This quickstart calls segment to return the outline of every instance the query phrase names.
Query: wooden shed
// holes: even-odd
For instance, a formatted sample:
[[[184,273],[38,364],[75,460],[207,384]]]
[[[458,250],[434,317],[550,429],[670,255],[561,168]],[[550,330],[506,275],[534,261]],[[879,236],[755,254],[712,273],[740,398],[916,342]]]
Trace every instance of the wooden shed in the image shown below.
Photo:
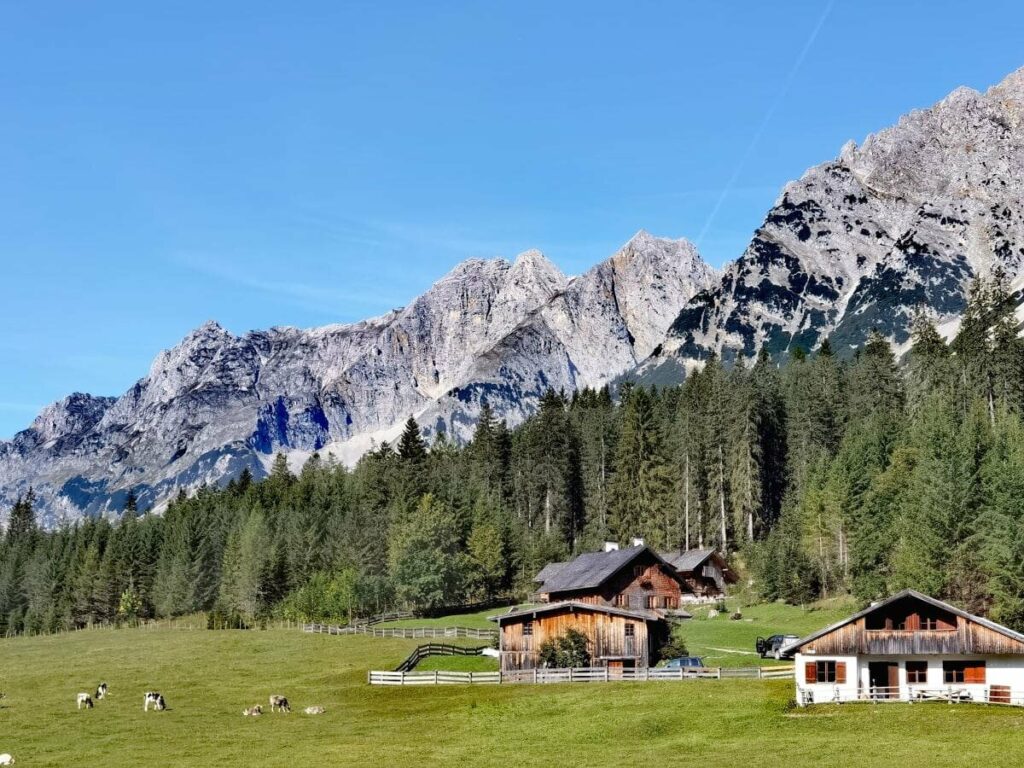
[[[723,555],[714,549],[695,549],[683,551],[662,553],[661,557],[672,565],[687,585],[688,591],[698,598],[715,598],[724,596],[729,585],[734,584],[738,581],[737,575],[732,571]]]
[[[512,611],[491,618],[498,623],[500,662],[502,671],[538,668],[540,647],[545,641],[558,639],[572,628],[586,636],[592,667],[606,666],[613,669],[646,667],[652,664],[657,650],[668,636],[668,624],[655,612],[630,610],[592,603],[571,600],[546,604]]]

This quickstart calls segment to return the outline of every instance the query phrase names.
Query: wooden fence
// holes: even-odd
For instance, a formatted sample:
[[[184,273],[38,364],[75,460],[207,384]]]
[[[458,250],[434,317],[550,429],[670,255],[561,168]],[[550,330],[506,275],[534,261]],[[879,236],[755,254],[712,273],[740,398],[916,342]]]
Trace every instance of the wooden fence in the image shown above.
[[[421,660],[430,656],[477,656],[481,655],[486,646],[476,647],[469,647],[432,643],[418,646],[395,670],[399,672],[410,672]]]
[[[303,631],[310,633],[324,633],[334,635],[352,635],[359,634],[376,637],[411,638],[415,639],[436,638],[467,638],[487,640],[497,639],[498,634],[496,629],[481,629],[462,627],[429,627],[381,628],[365,625],[349,625],[343,626],[316,624],[302,624]]]
[[[368,673],[368,683],[372,685],[504,684],[539,684],[628,681],[677,681],[699,679],[723,679],[736,678],[775,679],[793,678],[794,666],[779,667],[724,668],[658,668],[612,669],[607,667],[589,668],[544,669],[480,672],[437,671],[429,672],[401,671],[372,671]]]

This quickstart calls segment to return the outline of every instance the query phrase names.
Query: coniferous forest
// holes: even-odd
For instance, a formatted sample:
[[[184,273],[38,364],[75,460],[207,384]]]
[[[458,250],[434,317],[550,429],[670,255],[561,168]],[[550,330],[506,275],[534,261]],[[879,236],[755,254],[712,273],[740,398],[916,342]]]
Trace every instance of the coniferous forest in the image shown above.
[[[244,473],[223,488],[180,494],[161,515],[140,511],[131,495],[119,521],[89,520],[51,532],[36,527],[31,492],[14,506],[0,544],[0,633],[37,632],[206,611],[240,626],[272,616],[339,620],[401,607],[425,610],[530,593],[532,577],[545,563],[639,535],[658,550],[714,546],[728,552],[756,597],[798,603],[848,593],[864,602],[910,586],[1024,630],[1024,349],[1005,279],[976,282],[955,339],[948,345],[923,311],[915,322],[910,350],[899,360],[885,340],[875,335],[859,350],[791,349],[782,365],[763,354],[753,363],[724,365],[713,357],[679,387],[656,389],[624,384],[617,392],[584,390],[570,397],[549,390],[535,415],[512,431],[484,408],[471,443],[460,448],[441,436],[428,448],[412,418],[397,444],[379,446],[351,470],[315,455],[294,475],[282,454],[261,482]]]

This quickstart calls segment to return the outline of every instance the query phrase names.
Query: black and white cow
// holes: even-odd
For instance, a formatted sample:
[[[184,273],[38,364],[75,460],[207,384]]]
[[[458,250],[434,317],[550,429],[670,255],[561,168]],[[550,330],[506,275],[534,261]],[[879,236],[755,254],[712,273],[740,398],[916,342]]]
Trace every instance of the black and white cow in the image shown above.
[[[149,691],[144,694],[144,711],[147,711],[151,703],[156,711],[166,710],[166,703],[164,697],[158,692]]]
[[[95,697],[96,700],[101,700],[107,696],[108,690],[108,685],[104,682],[97,687]]]
[[[88,709],[92,709],[94,705],[92,697],[88,693],[82,692],[77,694],[77,709],[81,709],[83,706]]]
[[[286,697],[281,695],[271,695],[269,698],[272,713],[273,712],[278,710],[285,713],[290,713],[290,708],[289,703]]]

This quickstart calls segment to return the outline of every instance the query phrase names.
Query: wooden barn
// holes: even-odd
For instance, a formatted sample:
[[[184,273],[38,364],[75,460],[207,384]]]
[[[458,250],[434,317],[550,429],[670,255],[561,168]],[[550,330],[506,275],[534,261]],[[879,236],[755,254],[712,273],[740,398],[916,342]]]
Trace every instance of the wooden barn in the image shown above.
[[[536,575],[537,599],[542,602],[562,602],[571,601],[634,610],[652,610],[670,613],[678,612],[683,619],[690,615],[680,611],[680,606],[689,589],[684,579],[678,574],[673,566],[651,549],[641,544],[633,547],[621,549],[608,547],[605,551],[586,553],[569,562],[548,564]]]
[[[662,553],[661,557],[672,565],[684,580],[690,593],[698,599],[718,598],[725,595],[728,587],[738,581],[737,575],[729,567],[723,555],[713,549],[694,549],[683,551]]]
[[[1024,635],[912,590],[906,590],[788,646],[788,651],[795,651],[797,699],[800,704],[865,700],[908,700],[935,699],[954,701],[986,701],[994,703],[1024,703]]]
[[[654,612],[624,609],[600,604],[569,600],[540,605],[492,617],[499,625],[499,644],[501,671],[532,669],[540,666],[538,658],[541,645],[546,641],[559,639],[570,629],[576,629],[587,637],[591,666],[615,669],[648,667],[654,662],[657,650],[668,636],[669,628],[663,617]]]

